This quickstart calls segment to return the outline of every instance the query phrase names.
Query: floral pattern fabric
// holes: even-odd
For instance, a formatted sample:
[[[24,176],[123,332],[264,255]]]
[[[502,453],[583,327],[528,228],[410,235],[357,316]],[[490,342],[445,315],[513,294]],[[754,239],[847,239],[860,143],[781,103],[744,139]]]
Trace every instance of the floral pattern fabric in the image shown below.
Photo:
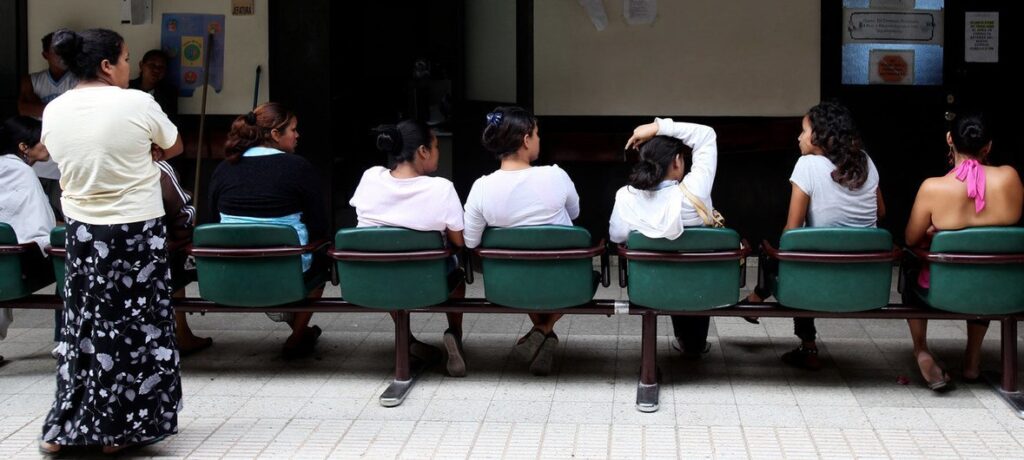
[[[130,445],[155,440],[177,432],[177,414],[180,409],[181,393],[174,316],[170,302],[171,276],[167,260],[166,229],[162,218],[135,223],[111,225],[91,225],[68,219],[66,237],[65,313],[58,350],[56,399],[44,423],[42,440],[62,445]]]

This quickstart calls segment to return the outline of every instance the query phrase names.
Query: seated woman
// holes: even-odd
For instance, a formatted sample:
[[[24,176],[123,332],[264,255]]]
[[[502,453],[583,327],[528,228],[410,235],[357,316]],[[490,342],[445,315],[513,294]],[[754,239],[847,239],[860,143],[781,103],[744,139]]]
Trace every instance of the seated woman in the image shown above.
[[[991,134],[982,116],[975,114],[966,114],[958,117],[953,124],[953,130],[946,135],[946,141],[949,146],[949,161],[953,169],[944,176],[926,179],[919,188],[905,232],[906,245],[913,247],[929,248],[933,234],[942,230],[954,230],[982,226],[1001,226],[1017,224],[1021,218],[1024,201],[1024,186],[1017,171],[1011,166],[989,166],[985,164],[992,145]],[[911,318],[908,322],[913,340],[914,354],[921,373],[931,390],[944,390],[950,380],[949,375],[937,365],[927,346],[927,320]],[[962,374],[963,380],[970,382],[979,379],[981,346],[988,327],[988,321],[967,321],[967,341]],[[929,272],[924,268],[916,280],[922,288],[929,288]]]
[[[627,149],[639,147],[640,159],[629,178],[629,185],[618,189],[610,220],[609,237],[612,242],[625,243],[631,231],[637,231],[650,238],[676,239],[682,235],[685,227],[697,227],[706,225],[684,191],[683,187],[703,202],[704,209],[713,209],[710,196],[717,167],[716,131],[707,126],[658,118],[655,122],[637,127],[626,145]],[[710,317],[671,316],[677,347],[688,358],[697,359],[710,348],[707,339]],[[686,156],[692,156],[692,162],[686,162]]]
[[[498,170],[475,181],[465,204],[465,243],[468,248],[479,246],[485,227],[512,227],[546,225],[570,226],[580,211],[578,194],[569,176],[556,165],[535,167],[530,164],[539,157],[540,143],[536,118],[526,110],[518,107],[499,107],[487,115],[487,123],[482,135],[482,145],[502,161]],[[520,359],[531,363],[530,370],[534,375],[548,375],[551,370],[558,341],[553,329],[561,314],[528,314],[534,327],[517,342],[514,352]]]
[[[160,170],[161,193],[163,200],[168,239],[171,247],[191,239],[196,219],[196,211],[191,202],[193,197],[180,186],[178,173],[171,164],[163,160],[154,161]],[[211,347],[214,340],[208,337],[197,337],[187,322],[185,312],[175,311],[176,328],[175,330],[180,356],[184,357]],[[172,293],[173,298],[185,298],[185,287],[196,279],[196,272],[193,265],[192,269],[186,268],[187,260],[184,250],[169,251],[168,255],[173,285],[179,288]],[[163,155],[159,152],[155,152],[154,159]],[[160,149],[154,145],[153,150]]]
[[[463,208],[452,183],[447,179],[428,176],[437,170],[440,154],[436,135],[422,122],[407,120],[397,124],[379,127],[376,144],[378,149],[387,154],[389,167],[375,166],[364,172],[350,203],[356,210],[359,227],[387,226],[408,228],[413,230],[441,232],[447,243],[459,247],[463,246]],[[447,313],[449,328],[444,332],[443,339],[448,356],[446,371],[453,377],[465,376],[466,366],[462,351],[462,313]],[[463,298],[465,286],[462,282],[462,275],[453,256],[449,266],[449,289],[454,291],[452,297]],[[410,353],[416,358],[429,362],[440,355],[436,349],[411,338]]]
[[[838,103],[824,102],[811,108],[802,120],[802,131],[798,138],[801,156],[795,166],[790,178],[792,185],[791,198],[785,230],[806,227],[876,227],[878,219],[884,217],[885,207],[880,188],[878,171],[867,153],[863,150],[860,134],[848,109]],[[813,318],[794,318],[795,333],[801,340],[801,346],[782,355],[782,361],[793,366],[813,370],[821,369],[816,341],[816,330]],[[772,294],[767,287],[759,284],[745,301],[754,303],[761,302]],[[777,271],[777,261],[772,261],[765,267],[770,279]]]
[[[22,260],[24,273],[31,277],[53,277],[53,269],[43,249],[49,245],[49,234],[56,224],[54,215],[46,194],[31,167],[36,161],[48,161],[49,155],[44,145],[40,142],[41,122],[31,117],[15,116],[4,121],[0,131],[0,221],[11,226],[19,244],[35,242],[38,250],[27,253]],[[0,308],[0,339],[5,338],[13,317],[11,308]],[[5,362],[0,355],[0,363]]]
[[[247,114],[239,116],[232,124],[226,144],[226,160],[217,167],[212,176],[209,195],[209,201],[213,214],[222,223],[270,223],[288,225],[295,228],[301,244],[328,237],[328,226],[319,176],[307,159],[294,154],[299,137],[296,116],[279,103],[264,103]],[[282,347],[286,359],[311,354],[322,331],[318,326],[309,326],[312,313],[305,312],[292,314],[267,314],[275,321],[288,323],[293,332]],[[310,274],[322,272],[329,265],[327,259],[306,254],[302,256],[303,271]],[[309,297],[319,297],[322,293],[322,286],[311,293]]]

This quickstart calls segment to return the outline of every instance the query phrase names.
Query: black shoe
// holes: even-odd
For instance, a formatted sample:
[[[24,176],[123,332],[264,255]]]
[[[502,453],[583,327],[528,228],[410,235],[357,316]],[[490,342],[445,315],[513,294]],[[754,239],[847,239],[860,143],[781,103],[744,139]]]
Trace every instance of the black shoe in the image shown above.
[[[818,356],[818,349],[805,347],[802,345],[782,355],[781,360],[787,364],[796,367],[815,371],[820,370],[822,366]]]

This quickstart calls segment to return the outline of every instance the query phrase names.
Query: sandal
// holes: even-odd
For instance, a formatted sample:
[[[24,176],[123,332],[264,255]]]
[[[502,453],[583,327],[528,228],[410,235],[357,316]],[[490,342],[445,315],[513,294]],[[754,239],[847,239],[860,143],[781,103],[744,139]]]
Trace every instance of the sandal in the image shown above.
[[[131,444],[120,445],[102,446],[101,452],[106,455],[116,455],[127,450],[132,450],[148,446],[160,442],[167,438],[167,435],[162,435],[142,442]]]
[[[546,335],[531,363],[530,367],[530,371],[533,375],[540,376],[545,376],[549,375],[552,369],[556,351],[559,340],[556,333],[552,332]]]
[[[443,341],[448,357],[446,367],[449,376],[454,377],[464,377],[466,374],[466,365],[464,357],[461,334],[455,332],[450,328],[443,334]]]
[[[818,357],[818,349],[806,347],[802,345],[782,355],[781,360],[785,363],[795,367],[815,371],[820,370],[822,366]]]
[[[950,375],[935,361],[933,354],[932,356],[930,352],[924,351],[915,356],[921,374],[925,381],[928,388],[935,392],[945,392],[953,387],[950,385],[951,379]],[[941,376],[939,380],[929,380],[929,379],[924,370],[922,360],[927,361],[929,358],[932,362],[932,365],[938,370]]]

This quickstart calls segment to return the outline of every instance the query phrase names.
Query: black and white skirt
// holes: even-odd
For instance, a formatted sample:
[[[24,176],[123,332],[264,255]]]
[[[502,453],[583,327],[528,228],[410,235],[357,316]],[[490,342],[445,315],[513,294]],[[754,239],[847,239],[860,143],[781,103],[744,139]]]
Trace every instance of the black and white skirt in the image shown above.
[[[174,314],[170,303],[171,281],[166,248],[166,229],[162,218],[127,224],[92,225],[67,219],[66,248],[65,312],[58,358],[56,399],[44,423],[42,440],[62,445],[122,445],[146,442],[176,433],[181,394]]]

